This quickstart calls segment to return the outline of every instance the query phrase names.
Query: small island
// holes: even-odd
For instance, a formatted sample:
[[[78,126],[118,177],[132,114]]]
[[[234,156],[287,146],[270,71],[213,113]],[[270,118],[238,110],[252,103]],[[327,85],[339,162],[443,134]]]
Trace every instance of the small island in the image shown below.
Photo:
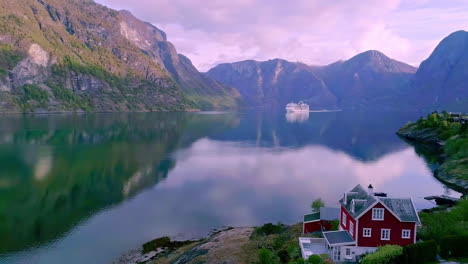
[[[425,118],[421,118],[416,122],[407,124],[398,130],[397,135],[407,140],[410,144],[415,145],[417,153],[424,156],[429,163],[434,164],[434,174],[436,178],[455,190],[464,194],[468,194],[468,115],[461,113],[449,113],[444,111],[443,113],[434,112],[430,114]]]

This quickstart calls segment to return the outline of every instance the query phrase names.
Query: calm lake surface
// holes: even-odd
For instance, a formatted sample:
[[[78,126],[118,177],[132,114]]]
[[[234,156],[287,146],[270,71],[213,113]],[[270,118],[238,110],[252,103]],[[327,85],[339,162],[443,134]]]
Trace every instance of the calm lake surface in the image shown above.
[[[342,194],[359,183],[366,186],[371,182],[377,191],[387,192],[390,196],[413,197],[418,210],[434,206],[421,198],[427,195],[447,194],[453,196],[460,196],[433,178],[431,170],[435,164],[429,164],[415,152],[414,148],[395,135],[396,130],[408,121],[417,119],[422,113],[384,112],[314,112],[296,115],[287,115],[282,111],[236,113],[151,113],[70,115],[0,116],[0,263],[110,263],[124,253],[162,235],[183,239],[196,238],[207,234],[213,229],[228,226],[249,226],[272,222],[295,223],[301,221],[303,214],[310,212],[310,201],[320,197],[330,206],[337,206],[337,201]]]

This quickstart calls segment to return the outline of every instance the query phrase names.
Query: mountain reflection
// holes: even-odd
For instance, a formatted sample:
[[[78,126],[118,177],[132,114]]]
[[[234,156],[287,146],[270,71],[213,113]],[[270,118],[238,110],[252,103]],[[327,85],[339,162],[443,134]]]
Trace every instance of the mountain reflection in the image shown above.
[[[355,113],[349,112],[311,113],[307,120],[292,123],[284,113],[249,112],[245,113],[200,114],[194,113],[154,113],[24,116],[5,116],[0,123],[0,244],[0,254],[37,247],[62,237],[75,226],[98,213],[138,194],[149,187],[156,186],[158,200],[145,201],[142,206],[157,206],[159,213],[166,209],[171,221],[161,216],[152,219],[162,235],[204,230],[221,225],[239,225],[256,223],[265,219],[275,220],[282,211],[282,220],[296,219],[298,212],[306,207],[309,199],[318,195],[329,201],[334,201],[337,190],[349,188],[352,181],[365,183],[372,180],[381,185],[392,186],[392,177],[401,177],[402,172],[410,170],[409,161],[414,159],[404,142],[394,135],[394,131],[407,121],[415,118],[416,114],[394,113]],[[243,206],[232,204],[229,222],[205,210],[218,210],[220,206],[240,202]],[[164,226],[169,223],[173,224],[192,216],[198,219],[191,225]],[[262,202],[272,199],[278,210],[261,209]],[[240,199],[239,193],[256,200],[249,209]],[[255,209],[263,213],[259,221],[258,215],[249,215]],[[286,198],[294,195],[300,189],[301,199]],[[127,211],[126,214],[136,215],[151,211],[143,212]],[[115,227],[123,220],[113,219],[116,224],[106,223]],[[127,235],[124,225],[116,229]],[[119,235],[108,233],[107,241]],[[263,187],[270,186],[289,186],[281,189]],[[204,202],[204,196],[209,194],[212,200]],[[388,153],[396,153],[394,158],[388,159]],[[324,188],[311,188],[320,183]],[[172,192],[165,192],[163,188],[171,188]],[[133,219],[137,225],[141,219]],[[200,200],[190,198],[198,195]],[[206,228],[192,226],[200,224]],[[294,205],[290,202],[301,202]]]

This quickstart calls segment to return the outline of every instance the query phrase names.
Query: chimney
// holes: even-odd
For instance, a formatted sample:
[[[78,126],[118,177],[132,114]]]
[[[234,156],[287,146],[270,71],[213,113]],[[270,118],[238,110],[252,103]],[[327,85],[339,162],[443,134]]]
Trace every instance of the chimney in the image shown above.
[[[374,193],[373,187],[372,184],[369,184],[368,189],[368,194],[373,195]]]

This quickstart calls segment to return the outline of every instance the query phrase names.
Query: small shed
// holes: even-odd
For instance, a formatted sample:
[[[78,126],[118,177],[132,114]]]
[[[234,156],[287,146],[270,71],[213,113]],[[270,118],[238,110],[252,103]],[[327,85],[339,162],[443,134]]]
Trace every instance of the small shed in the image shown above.
[[[332,220],[338,220],[340,215],[340,208],[321,207],[319,212],[315,212],[310,214],[304,215],[303,224],[303,232],[304,234],[316,232],[321,231],[326,231],[331,230],[332,226]]]

